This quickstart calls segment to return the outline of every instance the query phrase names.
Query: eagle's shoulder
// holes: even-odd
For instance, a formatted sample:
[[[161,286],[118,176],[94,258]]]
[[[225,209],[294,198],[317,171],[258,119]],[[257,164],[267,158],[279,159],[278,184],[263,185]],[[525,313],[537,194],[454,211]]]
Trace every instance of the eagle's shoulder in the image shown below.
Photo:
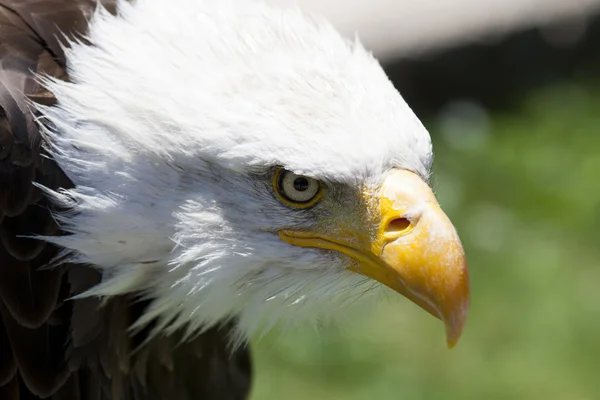
[[[27,103],[27,97],[32,96],[48,104],[54,101],[35,81],[34,74],[40,72],[57,77],[65,77],[64,55],[60,46],[49,46],[47,39],[53,42],[56,24],[44,17],[65,7],[67,2],[50,1],[46,3],[26,0],[0,0],[0,313],[0,341],[2,348],[0,363],[0,399],[10,399],[22,397],[30,391],[39,396],[55,393],[70,378],[64,350],[69,328],[69,318],[64,318],[63,300],[69,292],[64,268],[42,269],[60,251],[50,244],[21,237],[25,235],[37,234],[54,235],[59,229],[48,210],[49,205],[39,189],[34,186],[33,181],[52,187],[69,186],[70,182],[55,163],[43,156],[39,131]],[[68,31],[69,27],[63,20],[62,27]]]

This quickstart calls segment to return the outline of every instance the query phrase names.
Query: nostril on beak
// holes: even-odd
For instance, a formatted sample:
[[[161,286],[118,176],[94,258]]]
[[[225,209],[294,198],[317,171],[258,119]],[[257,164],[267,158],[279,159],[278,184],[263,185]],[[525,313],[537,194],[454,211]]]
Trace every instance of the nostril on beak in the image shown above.
[[[392,234],[396,233],[401,233],[405,231],[411,226],[411,221],[406,218],[395,218],[389,222],[388,226],[386,230],[386,233],[392,233]]]

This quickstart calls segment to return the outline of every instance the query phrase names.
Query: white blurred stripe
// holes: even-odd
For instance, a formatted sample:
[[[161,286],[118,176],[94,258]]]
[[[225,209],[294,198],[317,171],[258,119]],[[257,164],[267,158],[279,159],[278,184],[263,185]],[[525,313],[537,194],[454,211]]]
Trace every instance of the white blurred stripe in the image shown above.
[[[294,1],[306,10],[324,15],[343,33],[351,37],[357,31],[363,43],[380,58],[415,55],[441,48],[481,40],[520,29],[545,25],[555,20],[567,18],[572,19],[574,24],[585,23],[586,16],[600,12],[600,0],[269,0],[275,2],[289,4]]]

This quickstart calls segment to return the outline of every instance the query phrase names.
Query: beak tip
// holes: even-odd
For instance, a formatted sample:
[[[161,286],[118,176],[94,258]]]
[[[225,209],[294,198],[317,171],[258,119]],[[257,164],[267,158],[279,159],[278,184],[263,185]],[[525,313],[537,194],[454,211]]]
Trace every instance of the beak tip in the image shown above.
[[[460,333],[456,334],[455,332],[454,335],[451,331],[447,331],[446,338],[447,345],[448,349],[452,349],[455,347],[459,340],[461,335]]]
[[[466,325],[468,306],[462,308],[459,313],[444,321],[445,325],[447,346],[450,349],[454,348],[458,342],[462,334],[464,326]]]

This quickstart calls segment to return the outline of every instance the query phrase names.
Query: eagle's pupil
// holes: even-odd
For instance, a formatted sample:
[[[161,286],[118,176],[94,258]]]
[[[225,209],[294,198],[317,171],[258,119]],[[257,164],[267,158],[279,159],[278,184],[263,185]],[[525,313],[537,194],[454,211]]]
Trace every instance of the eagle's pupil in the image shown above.
[[[303,177],[300,177],[295,179],[293,183],[294,189],[300,192],[306,191],[309,186],[309,180]]]

